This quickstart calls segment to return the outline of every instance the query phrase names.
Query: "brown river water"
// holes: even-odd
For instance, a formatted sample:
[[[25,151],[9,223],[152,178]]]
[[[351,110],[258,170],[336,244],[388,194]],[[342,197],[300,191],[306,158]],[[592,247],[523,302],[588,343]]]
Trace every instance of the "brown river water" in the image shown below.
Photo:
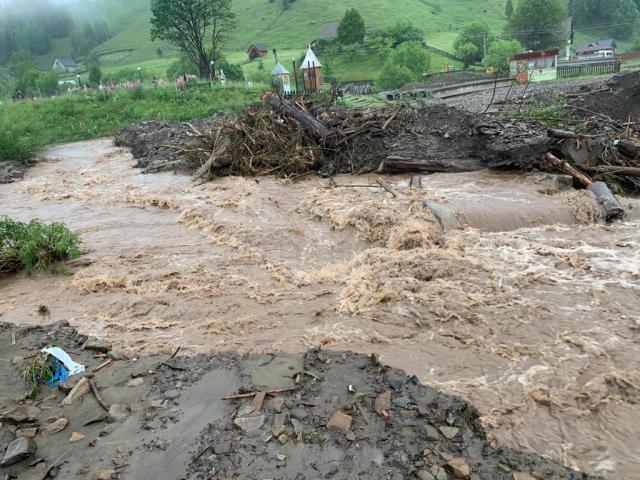
[[[0,214],[23,220],[63,221],[82,236],[84,254],[70,264],[73,276],[21,275],[0,279],[0,321],[34,324],[65,319],[84,333],[106,337],[115,344],[137,353],[168,352],[181,345],[183,353],[234,350],[243,352],[298,351],[317,346],[379,353],[383,362],[402,368],[446,392],[463,396],[479,408],[494,443],[535,452],[611,479],[640,479],[640,240],[637,202],[628,220],[609,226],[597,224],[598,213],[590,195],[557,186],[542,176],[482,172],[423,176],[423,189],[409,189],[407,176],[385,178],[398,195],[373,186],[377,177],[337,177],[332,189],[325,180],[310,177],[295,184],[274,178],[226,178],[199,186],[188,177],[170,173],[143,175],[133,169],[131,156],[105,139],[56,147],[21,182],[0,186]],[[49,307],[52,318],[40,318],[36,309],[43,303]]]

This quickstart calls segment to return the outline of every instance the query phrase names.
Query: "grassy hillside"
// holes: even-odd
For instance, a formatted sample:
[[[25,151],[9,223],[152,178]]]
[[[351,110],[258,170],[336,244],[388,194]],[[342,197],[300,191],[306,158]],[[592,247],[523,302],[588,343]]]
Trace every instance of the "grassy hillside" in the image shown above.
[[[262,42],[270,48],[287,49],[298,49],[320,36],[323,25],[327,22],[339,20],[347,8],[356,7],[362,14],[368,29],[384,27],[402,20],[412,22],[424,31],[427,42],[442,49],[450,49],[457,32],[463,24],[478,18],[486,19],[498,32],[504,25],[504,0],[487,0],[483,2],[472,0],[332,0],[295,0],[289,9],[284,11],[281,0],[234,0],[234,9],[237,15],[238,27],[228,46],[230,50],[245,50],[252,42]],[[148,0],[100,0],[95,6],[103,11],[109,22],[118,31],[116,36],[97,49],[102,52],[131,49],[129,56],[120,60],[130,63],[152,58],[157,47],[149,38],[149,22],[151,15]]]
[[[367,27],[370,31],[402,21],[409,21],[423,30],[426,42],[432,46],[449,52],[453,51],[453,43],[460,30],[465,24],[475,20],[485,20],[499,36],[506,22],[504,11],[506,0],[487,0],[480,2],[473,0],[321,0],[291,0],[289,9],[283,9],[283,0],[233,0],[233,7],[237,17],[238,27],[227,45],[226,54],[231,62],[242,64],[246,74],[255,73],[258,63],[248,63],[245,51],[252,42],[264,43],[269,50],[276,47],[284,64],[291,65],[291,59],[300,57],[309,42],[319,38],[324,24],[341,19],[346,8],[357,8],[363,16]],[[149,35],[151,13],[149,0],[96,0],[89,2],[83,0],[73,8],[74,13],[85,18],[101,15],[106,18],[114,33],[114,37],[96,48],[105,71],[109,72],[131,66],[143,68],[149,73],[164,77],[167,68],[178,54],[170,45],[160,42],[152,42]],[[330,75],[342,80],[365,79],[377,79],[380,68],[379,61],[364,54],[340,56],[327,60],[331,65]],[[56,55],[67,54],[68,42],[61,42],[50,55],[37,60],[40,65],[48,65]],[[432,54],[432,71],[442,70],[445,59],[437,54]],[[580,42],[598,36],[599,32],[577,32],[576,41]],[[268,71],[273,65],[273,60],[270,55],[263,63]],[[631,47],[622,41],[620,45],[623,49]],[[157,48],[162,49],[162,56],[158,56]]]

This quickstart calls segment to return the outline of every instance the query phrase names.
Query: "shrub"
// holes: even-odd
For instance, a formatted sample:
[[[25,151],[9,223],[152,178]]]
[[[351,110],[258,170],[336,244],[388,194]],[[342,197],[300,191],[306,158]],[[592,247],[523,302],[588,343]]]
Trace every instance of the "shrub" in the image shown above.
[[[402,87],[406,83],[420,80],[422,75],[428,71],[430,64],[430,53],[417,42],[407,42],[394,49],[387,59],[381,73],[380,81],[383,88],[389,89]]]
[[[0,220],[0,274],[20,271],[24,269],[29,275],[35,270],[57,269],[58,263],[65,260],[75,258],[80,255],[79,245],[80,241],[77,235],[71,232],[66,225],[59,223],[44,224],[36,219],[27,224],[5,217]]]

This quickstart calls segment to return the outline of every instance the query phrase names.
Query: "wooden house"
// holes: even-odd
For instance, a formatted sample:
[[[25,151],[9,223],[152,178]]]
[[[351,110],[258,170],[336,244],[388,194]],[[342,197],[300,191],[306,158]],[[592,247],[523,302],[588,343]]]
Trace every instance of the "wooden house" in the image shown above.
[[[253,59],[264,57],[268,55],[268,51],[266,47],[262,44],[258,43],[253,43],[247,51],[248,56],[251,61],[255,60]]]

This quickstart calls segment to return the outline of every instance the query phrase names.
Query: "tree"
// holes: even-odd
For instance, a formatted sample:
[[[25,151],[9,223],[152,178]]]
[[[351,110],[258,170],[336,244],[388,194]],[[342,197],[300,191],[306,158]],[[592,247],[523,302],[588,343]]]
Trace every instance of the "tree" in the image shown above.
[[[638,21],[640,17],[638,4],[640,0],[571,0],[569,3],[569,11],[579,26],[586,26],[594,24],[606,24],[611,25],[606,30],[612,34],[624,39],[630,38],[637,29]]]
[[[468,68],[470,64],[474,62],[481,54],[479,56],[479,50],[477,46],[470,42],[466,42],[468,43],[458,44],[456,48],[456,53],[463,59],[464,63],[464,69]]]
[[[225,74],[225,78],[229,81],[244,81],[244,73],[241,66],[239,65],[229,63],[223,55],[218,56],[218,61],[215,66],[218,71],[222,70]]]
[[[89,70],[89,82],[93,85],[99,85],[101,81],[102,77],[102,73],[100,68],[96,63],[92,64]]]
[[[197,75],[199,72],[196,64],[190,59],[183,56],[171,64],[166,73],[168,78],[173,80],[184,74],[193,75]]]
[[[430,64],[430,56],[428,51],[418,42],[406,42],[391,52],[384,65],[381,74],[380,81],[383,88],[398,88],[409,82],[420,80],[421,76],[428,71]]]
[[[366,32],[364,20],[357,9],[354,8],[347,10],[338,27],[337,32],[337,41],[343,45],[347,45],[360,44],[364,42]]]
[[[612,22],[614,25],[612,30],[619,38],[627,39],[631,38],[634,33],[638,31],[638,26],[640,22],[640,14],[634,0],[618,0],[617,5],[612,14]]]
[[[396,47],[406,42],[423,42],[423,32],[409,22],[399,22],[394,25],[377,31],[372,36],[372,40],[384,43],[389,43],[391,47]]]
[[[514,14],[509,20],[506,30],[507,36],[518,41],[527,48],[534,50],[540,50],[560,46],[563,42],[561,38],[562,29],[560,26],[566,16],[562,0],[520,0]]]
[[[155,0],[155,4],[152,9],[151,30],[151,40],[161,39],[170,42],[197,66],[201,77],[208,77],[210,72],[210,61],[216,61],[230,32],[235,26],[235,16],[231,10],[231,0]]]
[[[59,77],[58,73],[51,69],[50,71],[40,74],[35,83],[37,88],[43,96],[51,95],[55,95],[59,93],[58,85]]]
[[[505,16],[509,18],[510,17],[512,16],[514,12],[513,1],[511,0],[507,0],[505,7]]]
[[[507,71],[509,68],[510,63],[513,56],[523,51],[522,45],[518,42],[514,40],[497,40],[489,46],[485,62],[487,66],[492,68],[499,73]]]
[[[493,40],[493,36],[489,27],[485,22],[473,22],[464,26],[454,43],[454,48],[457,54],[464,59],[466,69],[472,63],[480,62],[483,58],[485,47],[489,45]],[[470,46],[471,44],[475,49]]]

